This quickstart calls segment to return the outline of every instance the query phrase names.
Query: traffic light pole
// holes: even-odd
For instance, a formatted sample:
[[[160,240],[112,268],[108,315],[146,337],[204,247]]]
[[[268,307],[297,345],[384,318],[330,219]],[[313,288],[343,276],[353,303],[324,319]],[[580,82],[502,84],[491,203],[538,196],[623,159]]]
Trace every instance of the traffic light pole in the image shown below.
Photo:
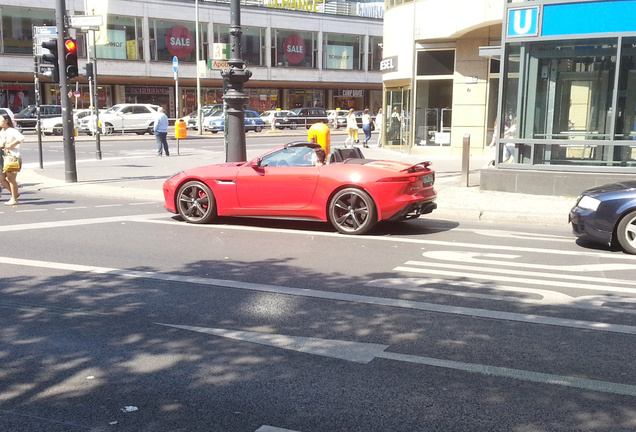
[[[65,0],[56,0],[56,16],[58,60],[59,65],[60,97],[62,109],[63,129],[63,142],[65,166],[65,181],[68,183],[77,182],[76,156],[74,138],[74,130],[72,108],[69,93],[68,79],[66,72],[67,68],[66,61],[66,49],[64,43],[66,33],[65,30],[65,23],[66,13]]]
[[[34,82],[36,102],[36,114],[37,118],[36,121],[38,136],[39,163],[40,169],[43,169],[43,150],[41,130],[41,112],[40,107],[41,103],[41,99],[39,79],[39,57],[34,55]]]

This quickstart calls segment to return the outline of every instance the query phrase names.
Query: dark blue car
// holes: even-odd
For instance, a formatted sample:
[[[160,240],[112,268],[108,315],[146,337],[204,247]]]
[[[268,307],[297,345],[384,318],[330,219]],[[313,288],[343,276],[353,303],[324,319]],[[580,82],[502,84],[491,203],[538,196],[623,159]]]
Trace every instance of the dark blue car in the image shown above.
[[[636,181],[624,181],[591,188],[585,191],[578,197],[577,202],[570,212],[569,218],[575,235],[581,239],[610,246],[619,246],[627,253],[636,255]]]

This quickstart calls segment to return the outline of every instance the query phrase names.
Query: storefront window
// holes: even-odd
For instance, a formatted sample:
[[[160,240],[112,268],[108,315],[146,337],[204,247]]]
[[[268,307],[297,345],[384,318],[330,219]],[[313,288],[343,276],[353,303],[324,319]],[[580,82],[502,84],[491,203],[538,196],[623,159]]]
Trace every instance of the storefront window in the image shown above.
[[[264,39],[265,29],[257,27],[242,27],[241,46],[242,58],[247,65],[263,66],[265,63]],[[214,36],[214,43],[230,43],[229,25],[218,24],[220,25],[215,25]]]
[[[139,60],[143,60],[143,43],[141,18],[109,15],[106,31],[97,32],[96,37],[96,57],[104,59]]]
[[[328,69],[357,70],[361,70],[361,37],[353,35],[333,34],[324,33],[323,38],[324,42],[323,59],[323,68]]]
[[[285,67],[316,68],[317,37],[317,33],[313,32],[282,30],[272,30],[272,66]]]
[[[581,139],[604,140],[610,139],[610,120],[617,48],[616,40],[592,40],[544,42],[515,47],[515,53],[511,53],[508,63],[509,67],[505,90],[506,100],[505,112],[507,123],[519,117],[517,138],[561,139],[572,140]],[[526,77],[524,88],[519,88],[519,76]]]
[[[2,6],[0,10],[2,17],[2,39],[0,47],[0,52],[7,54],[20,54],[33,55],[33,26],[56,26],[55,14],[54,10],[43,10],[37,9]]]
[[[380,64],[382,60],[383,56],[383,41],[382,37],[376,36],[369,36],[368,59],[369,70],[374,71],[380,71]]]
[[[195,35],[195,23],[191,22],[182,22],[151,19],[149,23],[151,44],[150,42],[151,57],[159,61],[172,61],[175,56],[181,61],[192,62],[196,62]],[[207,40],[207,34],[201,30],[200,35],[202,41]],[[205,51],[201,48],[202,53]]]
[[[409,142],[411,117],[408,108],[410,101],[410,89],[399,89],[391,90],[387,89],[385,96],[386,106],[384,110],[384,122],[383,126],[386,139],[385,141],[387,146],[398,146],[405,149],[411,147]]]
[[[636,38],[626,38],[622,45],[620,66],[616,124],[615,139],[626,140],[636,140]]]
[[[288,103],[287,107],[290,109],[304,107],[325,107],[325,90],[289,90],[288,97]]]

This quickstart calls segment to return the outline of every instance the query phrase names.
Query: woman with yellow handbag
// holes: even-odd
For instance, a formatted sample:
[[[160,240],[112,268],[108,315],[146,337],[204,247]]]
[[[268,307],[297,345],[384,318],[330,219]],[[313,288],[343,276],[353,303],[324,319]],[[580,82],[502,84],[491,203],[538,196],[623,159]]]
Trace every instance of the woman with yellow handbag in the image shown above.
[[[20,145],[24,140],[24,136],[15,128],[11,119],[8,115],[5,114],[0,116],[0,144],[3,154],[3,160],[2,172],[0,175],[0,185],[11,192],[11,199],[4,204],[12,206],[19,204],[17,199],[19,195],[16,177],[21,168]]]

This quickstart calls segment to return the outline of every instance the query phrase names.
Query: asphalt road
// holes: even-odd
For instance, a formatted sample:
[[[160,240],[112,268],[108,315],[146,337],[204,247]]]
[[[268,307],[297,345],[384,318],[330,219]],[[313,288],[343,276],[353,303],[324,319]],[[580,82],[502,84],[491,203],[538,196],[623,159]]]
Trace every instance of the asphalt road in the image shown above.
[[[632,257],[609,250],[580,249],[567,228],[462,222],[432,216],[401,224],[383,224],[369,236],[342,236],[325,223],[229,218],[208,226],[187,225],[154,202],[61,195],[39,191],[26,206],[2,213],[0,267],[0,360],[0,431],[180,431],[263,432],[304,431],[633,431],[635,422],[636,366],[633,360],[636,261]]]

